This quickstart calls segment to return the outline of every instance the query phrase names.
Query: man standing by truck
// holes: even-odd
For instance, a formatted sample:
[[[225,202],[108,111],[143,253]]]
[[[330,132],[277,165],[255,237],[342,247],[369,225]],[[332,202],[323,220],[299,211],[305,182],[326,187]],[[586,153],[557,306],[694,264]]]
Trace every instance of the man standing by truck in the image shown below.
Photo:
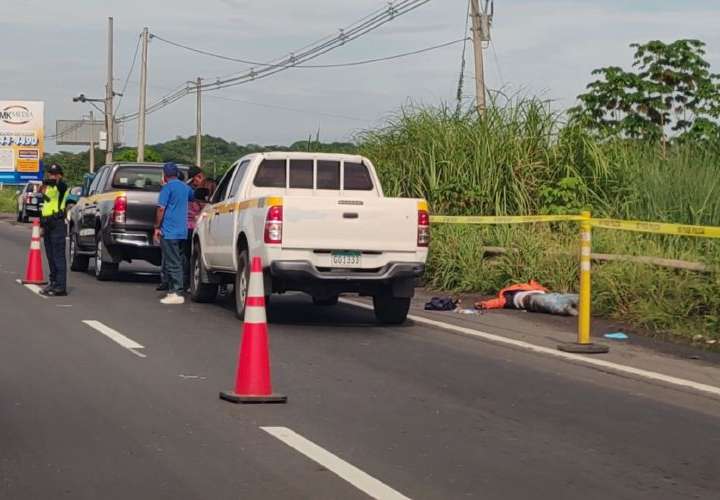
[[[156,240],[160,240],[163,260],[169,285],[168,294],[162,299],[160,303],[171,305],[184,303],[183,290],[183,248],[187,235],[187,224],[188,202],[193,199],[193,191],[188,185],[178,179],[179,169],[175,163],[169,162],[164,164],[163,171],[165,183],[160,192],[156,212],[154,236]]]
[[[46,296],[67,296],[67,276],[65,247],[67,230],[65,219],[65,207],[68,190],[66,183],[62,180],[63,176],[62,168],[56,164],[52,164],[47,170],[47,175],[43,182],[40,191],[43,195],[43,205],[41,211],[41,223],[43,230],[45,251],[50,272],[49,274],[50,282],[40,293]]]

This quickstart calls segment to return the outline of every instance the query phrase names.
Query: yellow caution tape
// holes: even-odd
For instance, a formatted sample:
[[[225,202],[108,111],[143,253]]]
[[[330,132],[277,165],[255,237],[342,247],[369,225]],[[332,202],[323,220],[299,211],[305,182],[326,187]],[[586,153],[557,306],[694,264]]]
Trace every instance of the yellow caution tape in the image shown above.
[[[669,223],[662,223],[639,221],[630,221],[610,219],[592,219],[590,224],[594,227],[650,233],[659,234],[715,238],[720,238],[720,227],[675,224]]]
[[[579,221],[586,219],[579,215],[544,215],[522,216],[446,216],[434,215],[430,218],[432,223],[457,224],[510,224],[525,223],[556,222]]]

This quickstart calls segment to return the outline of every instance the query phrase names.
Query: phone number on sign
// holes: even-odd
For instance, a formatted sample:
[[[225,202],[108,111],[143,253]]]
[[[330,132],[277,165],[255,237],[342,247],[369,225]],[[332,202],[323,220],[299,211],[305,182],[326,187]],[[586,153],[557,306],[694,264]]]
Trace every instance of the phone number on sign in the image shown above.
[[[31,136],[0,136],[0,146],[18,145],[19,146],[34,146],[38,144],[38,140],[37,137]]]

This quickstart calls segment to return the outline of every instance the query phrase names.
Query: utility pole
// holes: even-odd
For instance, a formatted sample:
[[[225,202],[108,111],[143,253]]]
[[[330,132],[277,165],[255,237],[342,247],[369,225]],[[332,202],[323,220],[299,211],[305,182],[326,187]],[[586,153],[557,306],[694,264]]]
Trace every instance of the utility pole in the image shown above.
[[[114,125],[113,102],[114,95],[113,86],[113,18],[109,16],[108,21],[107,61],[107,78],[106,87],[105,110],[105,119],[107,139],[106,142],[106,164],[111,164],[113,160],[114,140]]]
[[[94,155],[95,151],[95,138],[94,119],[94,115],[93,110],[90,110],[89,115],[91,131],[90,134],[89,164],[89,172],[92,173],[94,172],[95,163],[95,159]]]
[[[201,79],[202,78],[198,77],[196,83],[196,155],[196,165],[201,168],[202,154],[202,117],[201,113],[202,111],[201,107],[202,103],[201,96]]]
[[[141,68],[139,100],[138,133],[137,148],[137,162],[144,162],[145,136],[146,108],[147,74],[149,32],[146,26],[142,33],[142,55]]]
[[[470,0],[472,23],[472,36],[473,44],[475,73],[476,93],[476,104],[479,115],[484,117],[486,108],[486,95],[484,73],[483,48],[483,42],[490,42],[490,28],[494,12],[494,2],[490,0],[484,0],[484,4],[481,11],[478,0]]]

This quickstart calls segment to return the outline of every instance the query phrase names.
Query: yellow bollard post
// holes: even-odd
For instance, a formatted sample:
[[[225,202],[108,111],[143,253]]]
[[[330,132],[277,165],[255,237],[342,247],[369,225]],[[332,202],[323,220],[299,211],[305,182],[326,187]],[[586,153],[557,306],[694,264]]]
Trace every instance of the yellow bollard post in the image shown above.
[[[583,219],[580,223],[580,286],[579,301],[578,334],[577,343],[570,343],[558,345],[558,349],[566,352],[596,354],[597,353],[607,353],[610,349],[606,346],[592,343],[590,338],[591,320],[591,213],[584,210],[581,214]]]

